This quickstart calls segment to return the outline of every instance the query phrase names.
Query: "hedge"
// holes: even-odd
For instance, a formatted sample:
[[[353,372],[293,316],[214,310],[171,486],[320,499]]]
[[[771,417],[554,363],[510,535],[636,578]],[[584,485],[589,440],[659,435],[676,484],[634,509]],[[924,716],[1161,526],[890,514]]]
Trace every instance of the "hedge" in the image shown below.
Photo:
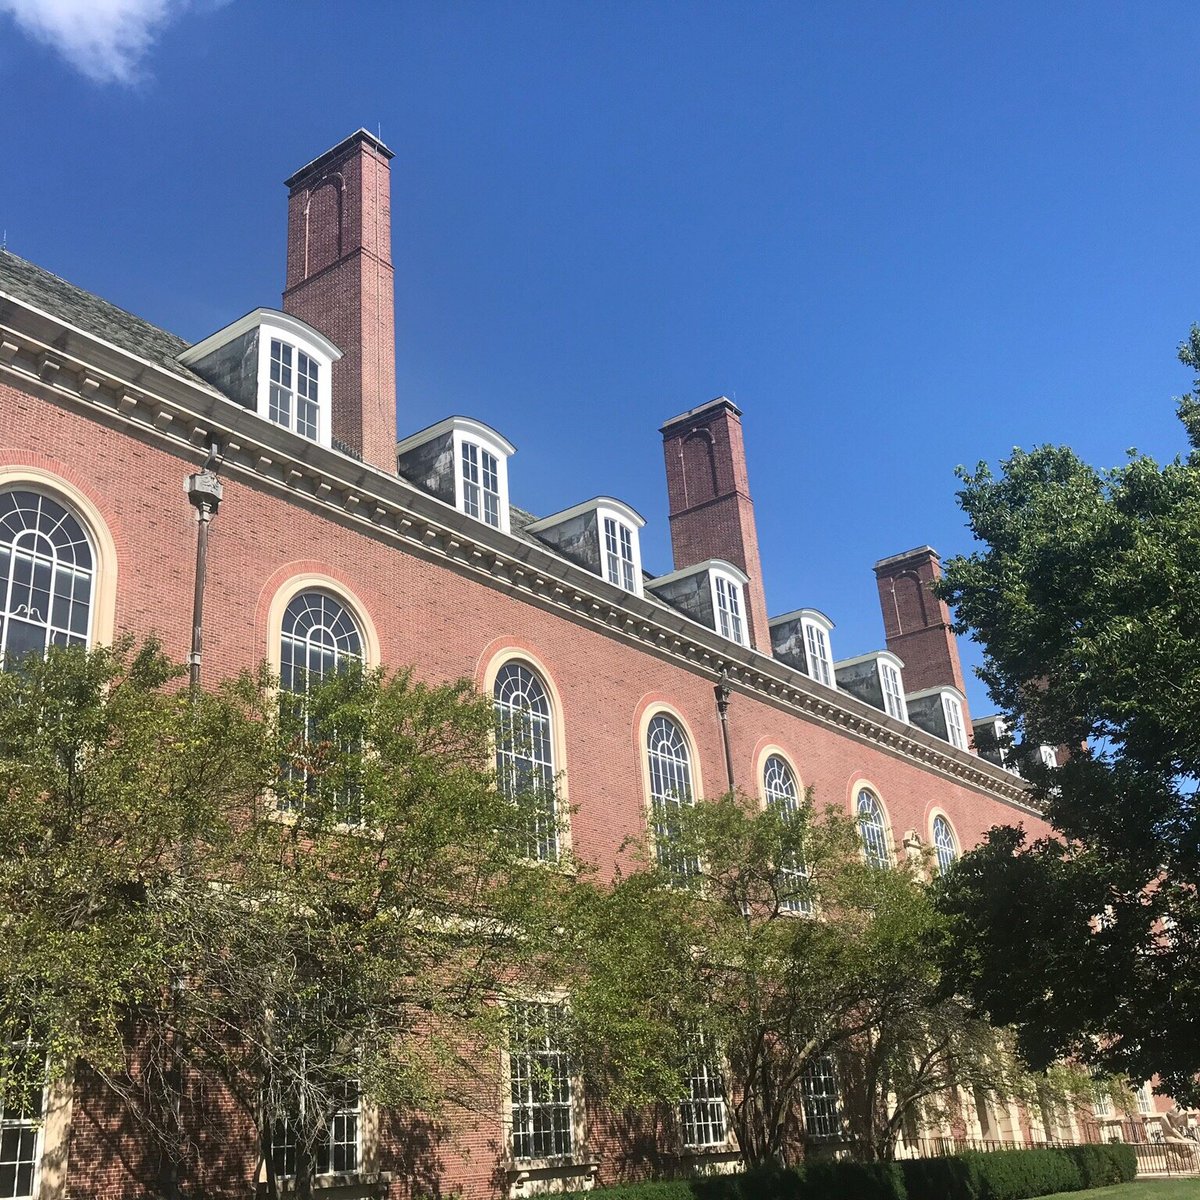
[[[1078,1191],[1133,1180],[1137,1162],[1130,1146],[1114,1144],[1023,1149],[989,1152],[968,1151],[957,1155],[883,1163],[864,1163],[845,1160],[818,1160],[787,1169],[759,1169],[748,1172],[636,1183],[566,1194],[559,1200],[1030,1200],[1057,1192]]]

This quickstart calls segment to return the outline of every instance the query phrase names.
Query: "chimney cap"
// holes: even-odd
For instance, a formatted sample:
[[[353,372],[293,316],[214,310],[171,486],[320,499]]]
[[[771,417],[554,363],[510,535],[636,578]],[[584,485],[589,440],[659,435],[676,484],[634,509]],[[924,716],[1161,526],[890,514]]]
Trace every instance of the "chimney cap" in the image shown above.
[[[928,545],[923,545],[903,552],[880,559],[875,563],[873,568],[877,573],[889,568],[893,568],[909,560],[916,560],[925,561],[931,559],[940,563],[940,556],[934,548]]]
[[[691,422],[711,410],[715,412],[721,409],[729,411],[734,415],[740,417],[743,412],[732,401],[722,395],[670,419],[661,426],[659,432],[664,433],[673,426],[686,422]]]
[[[284,182],[289,189],[294,189],[309,178],[318,173],[345,154],[357,144],[365,143],[387,160],[394,158],[394,153],[377,137],[364,128],[359,129],[303,166]]]

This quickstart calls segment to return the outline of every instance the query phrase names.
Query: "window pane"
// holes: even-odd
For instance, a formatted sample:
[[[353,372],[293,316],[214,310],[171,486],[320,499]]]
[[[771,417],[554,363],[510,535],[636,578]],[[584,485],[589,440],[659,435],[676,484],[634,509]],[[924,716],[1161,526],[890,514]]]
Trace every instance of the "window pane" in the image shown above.
[[[864,855],[869,865],[878,868],[888,868],[891,864],[891,857],[888,849],[886,827],[882,808],[878,800],[870,791],[865,789],[860,792],[857,805],[859,833],[863,843]]]
[[[67,510],[49,497],[31,491],[12,491],[0,494],[0,661],[7,657],[44,652],[50,644],[84,643],[88,632],[94,580],[93,556],[81,523]]]
[[[659,862],[677,879],[685,881],[699,874],[700,863],[694,858],[686,856],[679,850],[677,814],[682,805],[693,803],[689,752],[687,744],[677,725],[664,715],[658,715],[650,722],[647,745],[656,853]]]
[[[948,821],[943,816],[939,815],[933,821],[933,833],[935,853],[940,873],[946,873],[958,857],[958,850],[956,840],[952,829]]]
[[[560,1006],[541,1003],[527,1003],[510,1006],[510,1089],[512,1124],[512,1150],[514,1158],[521,1160],[559,1159],[570,1157],[573,1150],[573,1103],[571,1063],[564,1044],[564,1012]]]
[[[828,1055],[822,1055],[808,1064],[801,1078],[802,1095],[806,1132],[811,1137],[826,1138],[836,1136],[839,1131],[836,1086],[832,1058]]]
[[[500,788],[509,796],[532,802],[532,825],[527,834],[528,854],[539,860],[556,861],[559,855],[558,820],[552,747],[551,712],[548,696],[542,682],[532,670],[520,663],[508,663],[498,673],[493,691],[496,721],[497,775]]]
[[[715,1048],[701,1031],[693,1034],[693,1053],[687,1067],[687,1096],[679,1107],[683,1145],[691,1150],[724,1145],[726,1141],[726,1117],[723,1081],[716,1063]]]
[[[766,801],[792,817],[799,811],[799,793],[794,775],[786,761],[778,755],[772,755],[767,758],[764,768],[763,788]],[[804,894],[809,874],[802,858],[792,856],[780,867],[778,885],[780,896],[779,904],[782,909],[811,915],[814,910],[813,901]]]

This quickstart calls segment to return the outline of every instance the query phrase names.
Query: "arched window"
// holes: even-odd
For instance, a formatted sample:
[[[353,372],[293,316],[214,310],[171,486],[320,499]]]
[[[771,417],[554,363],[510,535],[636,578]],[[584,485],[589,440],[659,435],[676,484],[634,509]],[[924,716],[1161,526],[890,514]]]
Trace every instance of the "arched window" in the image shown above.
[[[363,661],[363,642],[359,628],[343,604],[332,595],[321,591],[303,591],[293,597],[285,610],[281,631],[280,682],[284,691],[302,695],[307,689],[310,680],[316,681],[345,666]]]
[[[800,802],[799,791],[795,776],[790,766],[782,756],[774,754],[768,756],[764,764],[763,777],[763,792],[767,804],[776,806],[789,817],[798,811]],[[780,867],[778,883],[781,894],[780,907],[789,911],[811,914],[813,910],[812,901],[799,893],[808,879],[808,872],[801,858],[789,855],[789,861]]]
[[[529,798],[533,804],[528,850],[531,857],[545,861],[556,861],[559,856],[559,845],[552,738],[552,711],[546,689],[541,680],[530,668],[519,662],[508,662],[497,673],[493,691],[496,720],[497,768],[499,786],[507,796]]]
[[[311,590],[297,593],[289,602],[282,618],[280,652],[280,684],[282,692],[298,698],[285,702],[281,696],[281,711],[290,713],[301,725],[296,734],[296,750],[284,773],[293,784],[302,783],[305,796],[309,798],[322,793],[321,771],[309,761],[308,748],[326,740],[328,733],[322,734],[305,698],[311,685],[338,671],[363,662],[363,643],[360,629],[344,605],[330,593]],[[342,819],[350,824],[362,820],[361,797],[354,783],[344,780],[331,796]],[[280,807],[293,812],[308,802],[280,796]]]
[[[44,654],[49,646],[87,645],[95,579],[95,556],[84,529],[74,515],[54,499],[35,491],[14,490],[0,493],[0,662],[30,653]]]
[[[863,843],[864,854],[868,865],[880,869],[891,866],[891,856],[888,848],[886,823],[882,806],[877,797],[868,789],[863,788],[859,793],[857,803],[857,817],[859,833]]]
[[[949,821],[939,813],[934,818],[932,825],[933,841],[939,873],[944,874],[949,870],[959,855],[957,841]]]
[[[694,857],[684,854],[680,848],[678,814],[682,806],[693,803],[690,753],[687,741],[678,725],[666,715],[658,714],[651,720],[647,735],[647,748],[656,854],[659,862],[673,877],[683,882],[699,873],[699,863]]]

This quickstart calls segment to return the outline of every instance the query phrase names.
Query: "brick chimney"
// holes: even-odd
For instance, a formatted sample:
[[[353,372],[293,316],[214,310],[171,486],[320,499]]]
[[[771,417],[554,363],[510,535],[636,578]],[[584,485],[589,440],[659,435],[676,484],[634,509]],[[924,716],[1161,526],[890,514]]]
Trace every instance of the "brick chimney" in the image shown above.
[[[396,431],[394,299],[390,233],[390,162],[393,152],[362,128],[285,180],[289,191],[286,286],[283,295],[283,310],[304,320],[332,340],[345,354],[332,370],[332,435],[369,464],[394,474]]]
[[[947,685],[966,692],[956,639],[951,629],[951,620],[948,606],[933,594],[930,585],[942,575],[938,554],[932,547],[924,546],[879,561],[874,565],[885,629],[887,649],[904,661],[903,681],[907,694]],[[971,729],[969,715],[964,711],[965,729]]]
[[[663,436],[674,565],[677,570],[714,558],[727,560],[750,576],[745,592],[751,646],[767,655],[772,652],[752,501],[750,495],[739,408],[723,396],[668,421],[660,430]]]

